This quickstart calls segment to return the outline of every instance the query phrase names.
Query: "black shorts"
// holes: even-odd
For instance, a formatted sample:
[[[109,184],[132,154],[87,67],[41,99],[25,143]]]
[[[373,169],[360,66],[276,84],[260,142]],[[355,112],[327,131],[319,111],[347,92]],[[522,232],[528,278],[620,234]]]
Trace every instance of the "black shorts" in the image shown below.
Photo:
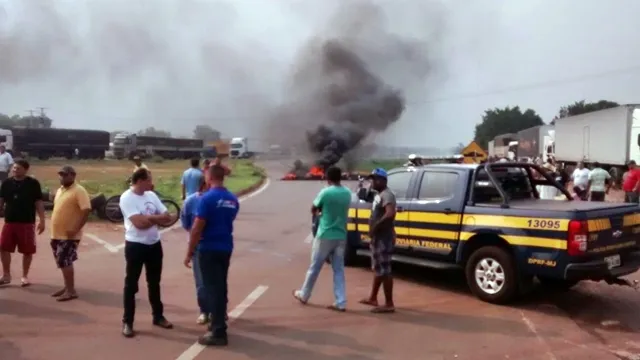
[[[604,191],[592,191],[590,200],[593,201],[601,202],[605,201],[605,199],[606,195]]]
[[[62,268],[70,266],[78,259],[77,251],[80,240],[62,240],[52,239],[50,244],[53,252],[54,258],[58,268]]]

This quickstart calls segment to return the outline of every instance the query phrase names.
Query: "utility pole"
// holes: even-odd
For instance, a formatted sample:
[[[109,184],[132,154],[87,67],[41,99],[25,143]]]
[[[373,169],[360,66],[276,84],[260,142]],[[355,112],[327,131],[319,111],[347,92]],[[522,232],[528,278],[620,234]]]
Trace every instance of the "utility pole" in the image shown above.
[[[40,110],[40,117],[46,117],[46,115],[44,111],[45,110],[49,108],[43,107],[38,107],[36,108]]]
[[[48,108],[42,107],[38,107],[38,108],[40,111],[40,116],[39,114],[40,122],[36,124],[36,127],[44,127],[44,121],[47,116],[46,115],[44,111],[44,110]]]

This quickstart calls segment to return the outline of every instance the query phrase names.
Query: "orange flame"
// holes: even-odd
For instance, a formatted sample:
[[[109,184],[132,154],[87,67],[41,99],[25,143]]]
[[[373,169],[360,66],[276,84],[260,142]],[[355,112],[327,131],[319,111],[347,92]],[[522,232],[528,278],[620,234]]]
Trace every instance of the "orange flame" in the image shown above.
[[[307,176],[314,177],[324,177],[324,171],[321,167],[317,166],[312,166],[307,174]]]

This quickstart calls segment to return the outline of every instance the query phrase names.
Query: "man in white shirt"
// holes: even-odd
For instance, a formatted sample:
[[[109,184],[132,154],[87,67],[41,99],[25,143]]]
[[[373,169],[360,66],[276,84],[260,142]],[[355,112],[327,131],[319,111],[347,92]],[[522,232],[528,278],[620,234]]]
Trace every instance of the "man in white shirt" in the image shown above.
[[[589,184],[589,176],[590,170],[586,168],[584,162],[579,162],[577,167],[574,171],[572,175],[573,186],[578,186],[586,189]]]
[[[163,253],[158,226],[170,223],[172,218],[158,197],[151,189],[153,185],[151,175],[148,170],[142,168],[133,172],[131,188],[122,194],[119,203],[124,219],[125,233],[125,249],[126,271],[124,291],[124,310],[122,334],[126,337],[135,337],[133,326],[135,311],[135,295],[138,291],[138,284],[143,266],[145,269],[149,300],[151,304],[153,317],[153,325],[170,330],[173,326],[164,316],[160,293],[160,283],[163,261]]]
[[[6,148],[4,145],[0,145],[0,182],[5,180],[8,176],[8,172],[9,173],[14,162],[12,157],[10,153],[6,152]]]
[[[588,177],[590,186],[590,194],[591,192],[590,201],[605,201],[606,193],[607,195],[609,191],[611,186],[611,175],[605,170],[601,168],[599,163],[597,162],[593,163],[594,168],[590,172]]]

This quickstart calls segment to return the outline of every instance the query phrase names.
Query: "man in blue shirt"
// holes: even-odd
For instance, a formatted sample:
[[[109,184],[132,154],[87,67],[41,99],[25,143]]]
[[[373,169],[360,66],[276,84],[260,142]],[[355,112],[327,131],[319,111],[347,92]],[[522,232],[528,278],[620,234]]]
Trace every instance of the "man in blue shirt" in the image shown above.
[[[208,305],[212,312],[212,319],[207,333],[198,340],[201,345],[224,346],[228,344],[226,319],[227,309],[227,281],[231,255],[233,250],[233,224],[239,210],[239,203],[238,198],[224,187],[225,167],[215,165],[210,167],[206,175],[206,180],[209,186],[209,190],[201,196],[196,211],[196,215],[192,229],[187,255],[184,262],[188,268],[197,249]]]
[[[197,320],[197,324],[205,324],[209,322],[211,317],[211,311],[208,309],[205,291],[198,259],[197,251],[193,257],[192,266],[196,290],[197,302],[200,310],[200,314]],[[203,177],[202,178],[199,191],[194,194],[188,196],[185,201],[180,216],[182,227],[188,232],[190,232],[194,221],[195,215],[199,201],[205,190],[206,184]]]
[[[189,196],[199,191],[201,183],[202,183],[204,176],[200,167],[200,159],[194,157],[191,161],[191,167],[184,171],[181,181],[182,193],[182,200],[185,200],[187,196]]]

